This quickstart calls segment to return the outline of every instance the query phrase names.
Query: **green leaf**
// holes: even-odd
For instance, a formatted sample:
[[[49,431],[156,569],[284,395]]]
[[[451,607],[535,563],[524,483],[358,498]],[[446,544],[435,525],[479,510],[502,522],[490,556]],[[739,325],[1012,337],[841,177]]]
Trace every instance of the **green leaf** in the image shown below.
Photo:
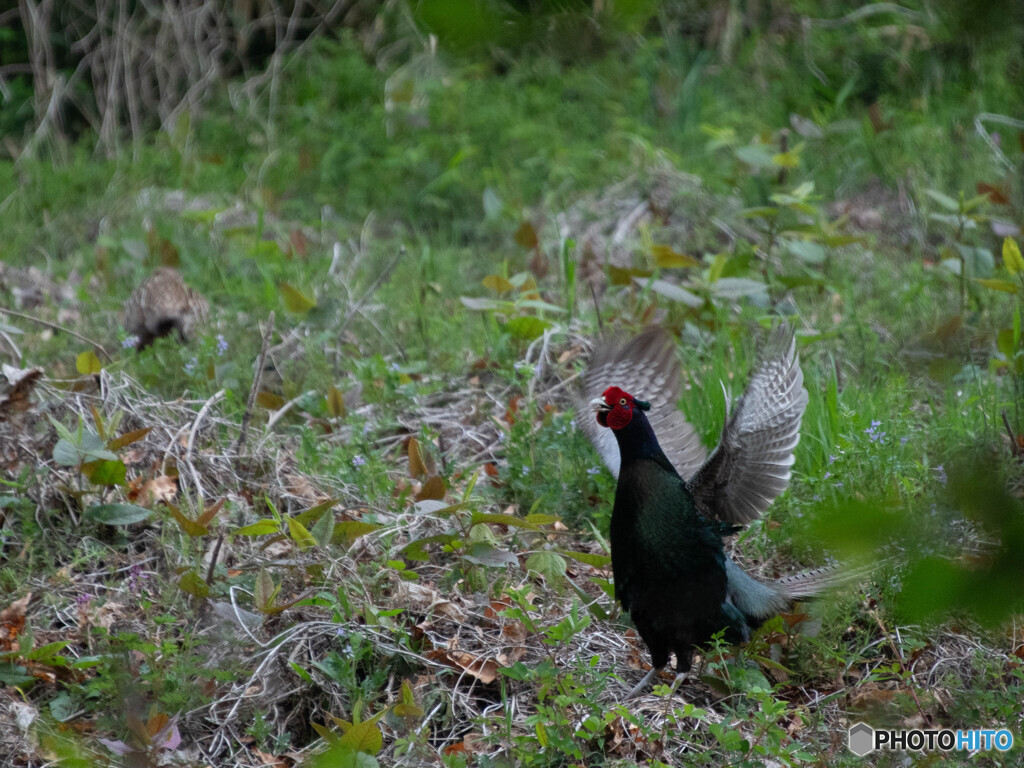
[[[1014,294],[1021,291],[1021,286],[1005,280],[984,278],[975,278],[974,282],[992,290]]]
[[[332,537],[332,543],[341,546],[349,546],[362,536],[368,534],[381,528],[380,524],[366,522],[362,521],[346,520],[335,524]]]
[[[514,515],[509,515],[494,513],[473,512],[471,518],[470,525],[472,526],[483,523],[488,524],[492,524],[505,525],[514,527],[525,528],[532,530],[538,530],[539,526],[522,518],[515,517]]]
[[[1019,246],[1013,238],[1007,237],[1003,240],[1002,251],[1002,255],[1005,267],[1010,274],[1018,274],[1024,271],[1024,256],[1022,256]]]
[[[507,565],[518,565],[518,559],[513,553],[498,549],[488,544],[482,542],[478,542],[471,545],[463,557],[467,562],[488,567],[503,567]]]
[[[210,532],[207,525],[186,516],[176,507],[172,505],[168,505],[172,516],[185,533],[189,536],[195,538],[206,535]]]
[[[406,545],[400,551],[403,556],[410,560],[425,562],[429,561],[430,557],[426,549],[427,545],[432,544],[450,545],[459,539],[459,536],[455,534],[439,534],[415,540]]]
[[[369,755],[376,755],[382,749],[383,741],[382,734],[374,719],[349,725],[340,740],[341,745],[347,746]]]
[[[736,157],[743,162],[753,167],[766,169],[771,168],[775,165],[772,153],[762,146],[750,145],[736,148],[734,151]]]
[[[88,350],[79,354],[76,359],[76,369],[80,374],[85,375],[98,374],[102,369],[102,365],[98,357],[92,350]]]
[[[317,542],[304,525],[293,517],[286,518],[289,531],[289,537],[302,549],[310,548],[316,546]]]
[[[567,567],[564,557],[554,551],[540,551],[533,554],[527,559],[526,566],[527,571],[533,571],[541,575],[549,582],[554,584],[559,583],[564,579]]]
[[[60,438],[54,448],[53,455],[54,461],[64,466],[75,466],[88,461],[110,461],[117,460],[117,456],[106,448],[103,442],[96,434],[84,430],[80,437],[74,436],[69,439],[64,437]]]
[[[333,512],[328,512],[327,514],[323,514],[311,530],[310,533],[320,546],[328,546],[332,540],[335,524],[335,520]]]
[[[510,302],[487,298],[461,296],[460,300],[463,305],[469,309],[479,311],[511,311],[515,306]]]
[[[692,308],[702,307],[704,300],[678,285],[659,279],[654,280],[641,277],[634,277],[633,281],[637,284],[673,301],[681,303]]]
[[[312,309],[317,305],[314,300],[309,298],[298,289],[286,282],[279,283],[279,289],[286,308],[290,312],[297,314],[304,314]]]
[[[124,485],[126,476],[126,466],[121,460],[115,460],[99,461],[89,474],[88,478],[91,483],[98,485]]]
[[[235,531],[235,535],[251,536],[255,536],[279,533],[280,529],[279,523],[272,519],[264,519],[243,527]]]
[[[826,250],[820,245],[813,242],[800,240],[786,242],[786,249],[793,255],[805,263],[817,265],[822,264],[826,260],[827,254]]]
[[[93,521],[111,525],[127,525],[139,522],[146,519],[152,515],[152,510],[132,504],[122,503],[114,503],[92,506],[85,511],[85,518]]]
[[[712,289],[717,297],[727,299],[735,299],[760,295],[766,295],[768,289],[766,284],[749,278],[731,277],[724,277],[713,284]]]
[[[499,294],[514,290],[515,286],[507,279],[500,275],[492,274],[483,278],[482,283],[485,287]]]
[[[532,512],[526,515],[524,519],[528,523],[539,526],[544,525],[551,525],[560,522],[561,518],[556,515]]]
[[[551,323],[538,317],[530,316],[520,316],[511,318],[506,324],[505,328],[513,337],[526,341],[531,341],[541,336],[547,329],[551,327]]]
[[[564,550],[560,549],[556,551],[560,554],[596,568],[602,569],[607,567],[611,560],[610,556],[599,554]]]
[[[181,590],[198,598],[205,598],[209,596],[210,592],[210,587],[198,574],[194,569],[190,569],[183,574],[179,580],[178,585]]]
[[[938,191],[929,189],[925,191],[927,195],[937,202],[944,208],[952,212],[959,212],[960,208],[960,203],[955,199]]]
[[[271,612],[275,606],[277,596],[281,587],[280,585],[275,585],[272,578],[266,568],[261,568],[257,575],[254,585],[254,603],[257,609],[265,613]]]

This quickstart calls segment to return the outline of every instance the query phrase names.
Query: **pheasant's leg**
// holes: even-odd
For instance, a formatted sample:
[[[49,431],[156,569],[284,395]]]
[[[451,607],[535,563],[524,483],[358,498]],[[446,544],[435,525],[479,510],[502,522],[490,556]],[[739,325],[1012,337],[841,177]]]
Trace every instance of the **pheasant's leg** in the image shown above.
[[[626,697],[628,699],[632,699],[642,694],[647,688],[658,670],[658,668],[652,666],[650,670],[634,688],[630,690]]]
[[[675,694],[678,687],[681,683],[687,676],[689,672],[681,672],[677,673],[670,689],[667,699],[671,699]]]

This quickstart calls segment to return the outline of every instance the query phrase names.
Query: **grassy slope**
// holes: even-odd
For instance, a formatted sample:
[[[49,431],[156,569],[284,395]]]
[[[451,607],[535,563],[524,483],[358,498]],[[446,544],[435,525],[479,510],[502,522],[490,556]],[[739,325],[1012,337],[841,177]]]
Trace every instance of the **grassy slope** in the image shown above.
[[[880,104],[893,129],[877,135],[839,70],[824,88],[766,38],[749,41],[736,66],[694,69],[674,45],[657,40],[572,67],[538,56],[502,74],[422,53],[387,74],[372,68],[349,44],[323,44],[285,69],[273,111],[265,99],[224,101],[184,137],[156,137],[134,157],[100,161],[81,148],[62,169],[39,162],[1,168],[6,263],[44,263],[52,280],[72,282],[78,303],[62,316],[50,301],[29,310],[118,349],[119,304],[160,253],[177,252],[185,277],[212,300],[214,329],[188,348],[163,343],[141,357],[119,352],[114,366],[168,402],[185,391],[197,405],[224,388],[219,442],[225,447],[242,412],[260,339],[255,324],[276,310],[281,378],[264,384],[284,401],[308,392],[255,463],[287,462],[287,471],[344,500],[348,517],[385,525],[353,547],[288,553],[229,538],[230,567],[215,574],[213,598],[223,603],[232,584],[254,589],[261,564],[287,595],[320,594],[319,603],[268,618],[263,636],[330,618],[343,639],[312,641],[300,673],[280,672],[301,696],[276,700],[285,711],[243,707],[229,731],[211,729],[206,706],[230,698],[256,667],[253,645],[225,656],[190,624],[198,607],[174,585],[190,562],[205,577],[204,538],[183,537],[172,522],[124,537],[83,521],[81,542],[59,536],[75,503],[49,491],[62,469],[48,464],[16,479],[11,496],[47,499],[42,520],[32,504],[11,503],[4,519],[5,553],[0,584],[11,595],[59,583],[45,607],[70,614],[75,600],[141,605],[125,626],[80,617],[73,652],[99,659],[97,670],[28,693],[33,705],[54,717],[71,710],[101,733],[124,737],[121,701],[138,695],[155,711],[181,714],[185,740],[245,763],[248,745],[275,754],[308,745],[326,710],[347,720],[381,711],[402,697],[396,681],[409,680],[423,713],[388,714],[383,762],[441,759],[458,764],[558,764],[652,758],[675,764],[741,763],[753,742],[752,762],[851,759],[835,734],[849,718],[896,725],[925,715],[952,727],[1003,725],[1019,731],[1021,670],[1009,655],[1022,641],[1005,630],[913,622],[918,603],[900,602],[888,570],[866,593],[825,604],[819,636],[790,644],[784,625],[775,623],[737,660],[711,663],[731,696],[697,684],[683,689],[698,711],[674,701],[615,702],[635,677],[621,628],[586,612],[549,558],[530,561],[548,580],[459,551],[544,551],[549,539],[509,527],[411,515],[402,441],[412,427],[459,499],[481,462],[496,459],[497,483],[474,490],[474,510],[557,513],[571,525],[571,549],[601,552],[594,539],[607,529],[611,485],[572,425],[560,380],[572,374],[576,337],[556,334],[548,368],[534,377],[536,353],[493,313],[467,310],[459,296],[497,297],[480,279],[550,265],[538,288],[544,301],[564,308],[577,288],[572,334],[595,331],[580,212],[616,223],[615,199],[641,198],[679,170],[699,176],[703,187],[674,200],[666,221],[637,232],[634,266],[652,266],[651,242],[726,263],[724,275],[767,281],[770,301],[714,297],[694,311],[653,294],[605,284],[596,258],[603,319],[640,326],[655,306],[664,322],[684,331],[683,360],[695,381],[682,406],[713,443],[725,407],[716,381],[742,378],[754,351],[758,321],[778,312],[797,316],[809,339],[802,352],[811,398],[791,491],[737,545],[766,574],[822,553],[883,546],[889,528],[910,561],[959,551],[966,541],[963,498],[949,496],[941,479],[963,445],[985,445],[1002,458],[998,409],[1013,408],[1015,377],[988,373],[999,329],[1011,327],[1015,297],[962,284],[938,263],[959,245],[999,250],[986,225],[962,232],[927,213],[949,214],[928,190],[971,198],[976,181],[997,182],[999,170],[970,125],[975,113],[1015,108],[995,55],[962,80],[922,52]],[[222,531],[311,505],[311,495],[281,488],[283,475],[199,459],[213,492],[230,497]],[[869,186],[877,175],[884,191],[871,205],[891,228],[803,261],[777,241],[780,228],[826,240],[832,201]],[[472,650],[513,666],[499,684],[447,672],[432,653],[448,631],[470,643],[484,595],[508,602],[505,618],[484,620],[512,632]],[[816,121],[824,136],[807,139],[785,182],[740,160],[743,148],[763,146],[769,159],[792,111]],[[56,378],[73,375],[80,341],[11,319],[26,359]],[[813,196],[773,220],[739,213],[812,181]],[[470,613],[458,619],[417,604],[400,585],[422,585]],[[417,560],[401,548],[410,538],[456,530],[456,537]],[[566,279],[556,218],[565,211],[578,248],[569,255],[579,274]],[[331,414],[322,397],[332,385],[346,394],[350,415],[317,438]],[[594,597],[600,574],[570,560],[569,580]],[[305,316],[288,311],[282,281],[317,301]],[[570,328],[565,315],[520,304],[514,313]],[[515,241],[524,219],[539,233],[541,260]],[[114,556],[123,569],[140,562],[149,580],[140,588],[106,564]],[[129,648],[142,665],[130,683],[118,676],[116,660]],[[1012,205],[977,209],[1020,223],[1020,189],[1011,189]],[[190,211],[157,202],[165,190],[183,190]],[[30,622],[59,638],[58,625],[40,608]],[[949,335],[934,331],[953,314],[964,327]],[[153,403],[150,418],[188,419]],[[237,204],[241,212],[231,225],[213,215]],[[413,94],[387,112],[384,93]],[[505,647],[521,631],[522,658]],[[1003,142],[1018,167],[1021,157],[1008,135]],[[900,210],[898,185],[916,209]],[[515,420],[503,413],[523,393]],[[673,279],[704,274],[665,269]],[[827,61],[828,39],[814,53]]]

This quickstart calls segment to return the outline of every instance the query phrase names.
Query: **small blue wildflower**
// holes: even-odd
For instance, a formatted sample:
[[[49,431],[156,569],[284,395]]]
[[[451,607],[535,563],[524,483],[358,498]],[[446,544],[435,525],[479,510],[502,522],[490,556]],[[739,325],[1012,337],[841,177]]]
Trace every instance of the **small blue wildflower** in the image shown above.
[[[217,345],[216,350],[218,356],[222,356],[227,350],[229,345],[222,333],[216,335]]]
[[[832,477],[832,473],[830,471],[826,471],[826,472],[823,477],[823,480],[826,480]]]
[[[841,488],[843,487],[843,483],[841,482],[837,482],[833,484],[833,487],[837,488]]]
[[[872,428],[876,428],[880,426],[881,425],[881,421],[877,420],[872,420],[871,425]]]
[[[828,459],[828,464],[833,464],[837,459],[838,458],[834,455],[830,455]]]
[[[910,438],[906,436],[900,438],[900,446],[902,447],[906,445]]]
[[[522,469],[522,475],[525,476],[529,474],[530,472],[530,467],[528,466],[523,466]]]
[[[596,475],[600,473],[600,469],[598,466],[594,466],[587,469],[586,472],[589,475]]]
[[[186,374],[191,376],[195,371],[198,365],[198,361],[196,357],[193,357],[185,364],[184,369]]]
[[[819,502],[823,499],[822,498],[819,494],[816,494],[812,496],[812,501]]]
[[[139,341],[139,337],[135,335],[130,335],[124,339],[121,343],[121,347],[125,349],[135,347]]]
[[[937,473],[937,478],[940,483],[945,486],[948,480],[948,477],[943,465],[940,465],[934,469]]]
[[[366,464],[366,459],[360,454],[358,454],[352,458],[351,462],[354,468],[358,468]]]

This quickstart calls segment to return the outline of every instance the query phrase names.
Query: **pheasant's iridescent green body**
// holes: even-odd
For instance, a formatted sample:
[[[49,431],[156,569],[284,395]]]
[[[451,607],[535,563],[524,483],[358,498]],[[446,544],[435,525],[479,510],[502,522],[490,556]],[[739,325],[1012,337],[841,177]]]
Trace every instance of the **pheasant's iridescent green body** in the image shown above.
[[[618,481],[612,517],[610,538],[616,593],[651,652],[654,668],[663,666],[674,651],[679,672],[690,669],[693,648],[724,630],[728,642],[747,640],[751,630],[798,599],[812,595],[834,579],[832,568],[805,572],[767,583],[756,580],[735,564],[723,549],[723,538],[760,515],[787,486],[807,397],[791,330],[781,325],[770,337],[755,368],[746,393],[735,404],[723,430],[720,445],[708,456],[693,428],[676,411],[681,375],[671,340],[661,329],[650,329],[624,345],[598,348],[584,377],[584,388],[598,414],[596,420],[585,417],[579,422]],[[649,398],[650,403],[635,398],[627,389]]]
[[[672,650],[676,654],[678,672],[689,670],[693,646],[709,639],[712,635],[724,629],[728,640],[736,643],[748,637],[748,623],[760,623],[745,617],[725,600],[727,581],[722,536],[737,530],[733,525],[703,519],[697,514],[694,499],[658,445],[647,419],[640,413],[625,428],[615,431],[623,454],[611,524],[611,545],[616,594],[649,648],[655,668],[665,665]]]

